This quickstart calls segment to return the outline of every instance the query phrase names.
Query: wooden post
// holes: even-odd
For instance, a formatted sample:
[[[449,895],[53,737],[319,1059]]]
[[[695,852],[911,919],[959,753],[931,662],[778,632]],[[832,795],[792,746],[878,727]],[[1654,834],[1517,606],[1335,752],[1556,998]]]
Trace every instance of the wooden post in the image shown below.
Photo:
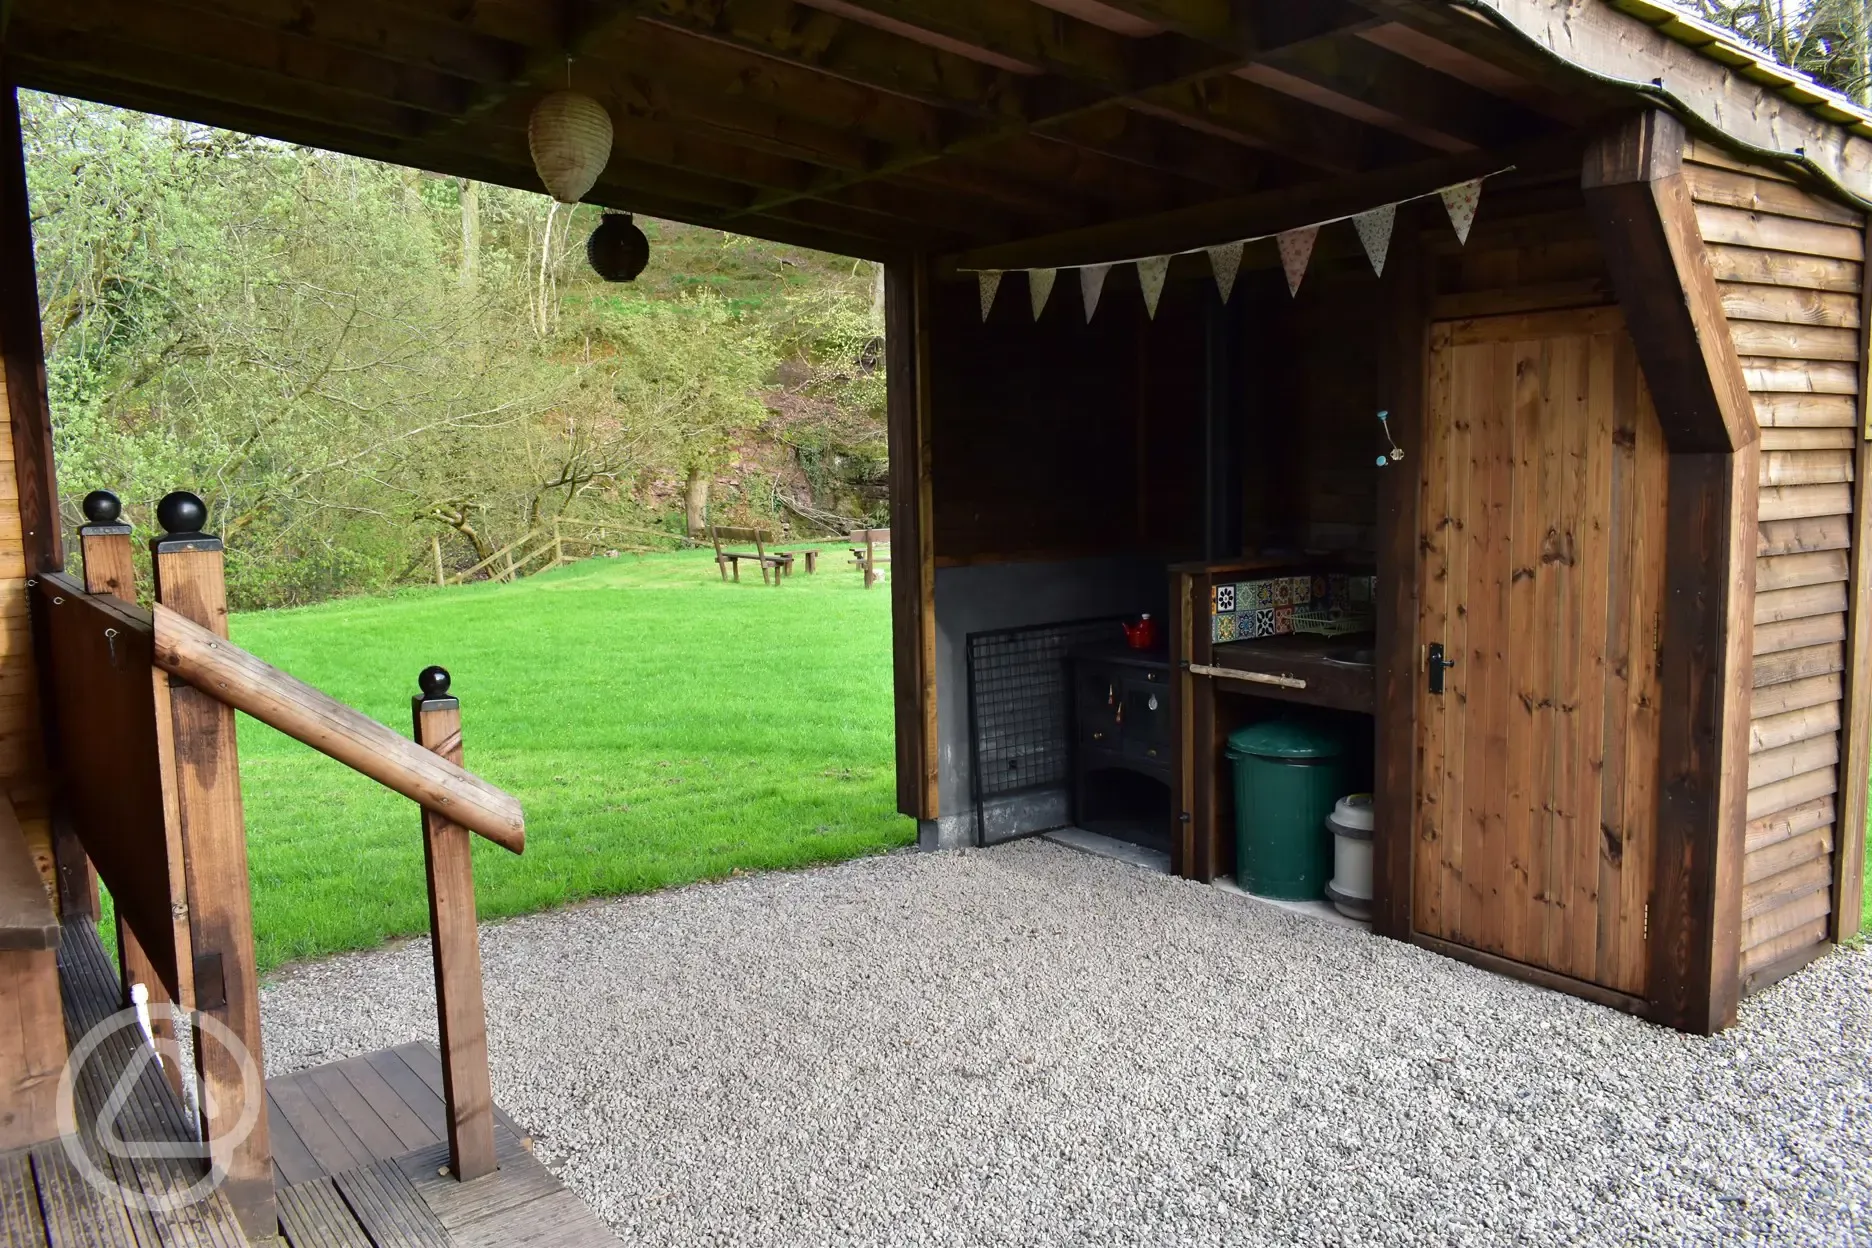
[[[1759,446],[1759,426],[1682,169],[1684,130],[1676,118],[1656,110],[1624,119],[1587,148],[1581,188],[1670,450],[1664,616],[1658,640],[1660,699],[1657,829],[1648,928],[1648,998],[1652,1020],[1695,1033],[1710,1034],[1734,1022],[1740,991],[1739,965],[1749,744]]]
[[[136,602],[136,578],[131,541],[132,527],[121,521],[121,504],[115,495],[101,490],[89,493],[82,502],[88,523],[78,529],[85,588],[90,594],[113,597],[133,606]],[[118,945],[123,1006],[132,1005],[132,987],[139,982],[147,987],[152,1039],[170,1084],[181,1096],[184,1081],[178,1064],[173,1022],[168,1009],[171,999],[166,984],[122,913],[117,913],[115,927]],[[98,914],[96,873],[86,860],[94,919]],[[186,950],[186,922],[177,920],[178,951]],[[178,972],[183,970],[185,953],[178,957]],[[164,677],[152,673],[152,678],[162,684]],[[173,899],[185,903],[186,895]],[[172,845],[170,861],[176,860]]]
[[[203,1103],[202,1128],[214,1168],[226,1175],[221,1188],[249,1237],[262,1240],[278,1233],[266,1105],[250,887],[233,709],[206,692],[181,682],[169,683],[173,763],[173,801],[184,853],[196,1015],[223,1024],[247,1052],[232,1052],[197,1029],[196,1062]],[[156,514],[165,533],[151,542],[156,602],[225,638],[228,632],[222,541],[202,532],[207,508],[194,494],[179,492],[164,497]]]
[[[932,825],[938,818],[940,761],[937,710],[935,568],[932,487],[932,350],[931,277],[928,257],[922,255],[887,266],[885,273],[888,435],[890,468],[890,528],[894,545],[908,554],[891,582],[897,794],[898,812]]]
[[[440,547],[439,535],[432,535],[432,550],[438,587],[446,587],[446,578],[442,554]]]
[[[432,949],[451,1169],[462,1182],[486,1176],[497,1168],[493,1135],[492,1100],[485,1015],[468,829],[424,808],[422,817],[432,936]],[[412,699],[415,741],[459,766],[463,757],[459,701],[449,695],[450,675],[443,668],[431,666],[417,677],[423,692]]]

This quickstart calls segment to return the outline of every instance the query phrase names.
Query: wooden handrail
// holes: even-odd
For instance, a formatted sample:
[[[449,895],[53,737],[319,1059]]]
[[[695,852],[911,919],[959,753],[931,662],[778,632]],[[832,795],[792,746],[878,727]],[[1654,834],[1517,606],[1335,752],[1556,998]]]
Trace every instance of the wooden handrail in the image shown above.
[[[154,662],[158,667],[429,809],[518,854],[525,850],[523,809],[516,798],[237,646],[159,602],[154,609]]]

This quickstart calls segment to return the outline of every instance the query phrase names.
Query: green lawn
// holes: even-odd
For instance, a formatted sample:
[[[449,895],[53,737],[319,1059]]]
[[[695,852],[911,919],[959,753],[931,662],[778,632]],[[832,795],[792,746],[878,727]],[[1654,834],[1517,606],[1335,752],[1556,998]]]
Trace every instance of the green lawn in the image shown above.
[[[269,661],[399,730],[408,732],[416,672],[433,662],[449,668],[463,709],[466,766],[521,799],[527,816],[528,849],[519,858],[476,837],[475,874],[481,916],[512,915],[597,896],[643,891],[753,869],[796,867],[882,851],[909,843],[915,826],[895,814],[889,594],[883,585],[867,592],[846,560],[828,558],[814,577],[799,572],[781,588],[720,583],[709,552],[593,560],[509,585],[486,584],[234,616],[232,639]],[[414,804],[243,715],[239,734],[259,956],[263,968],[428,930],[419,818]]]

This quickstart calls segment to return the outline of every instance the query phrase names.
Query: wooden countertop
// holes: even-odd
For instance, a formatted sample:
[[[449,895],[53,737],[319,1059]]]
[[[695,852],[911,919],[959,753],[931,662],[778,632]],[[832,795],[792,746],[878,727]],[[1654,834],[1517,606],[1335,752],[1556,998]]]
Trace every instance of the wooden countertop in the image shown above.
[[[1216,690],[1371,714],[1375,703],[1375,680],[1373,664],[1344,661],[1354,651],[1372,652],[1375,640],[1369,632],[1336,637],[1290,634],[1214,645],[1210,667],[1280,677],[1305,683],[1300,687],[1237,680],[1226,676],[1208,676],[1216,682]]]

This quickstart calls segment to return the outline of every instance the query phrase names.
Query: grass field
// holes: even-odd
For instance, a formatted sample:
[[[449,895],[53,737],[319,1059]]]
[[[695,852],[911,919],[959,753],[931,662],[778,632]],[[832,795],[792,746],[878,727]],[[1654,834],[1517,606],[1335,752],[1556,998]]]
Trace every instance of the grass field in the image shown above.
[[[236,643],[400,731],[408,732],[416,672],[433,662],[449,668],[462,703],[467,767],[520,798],[528,820],[528,848],[520,858],[476,838],[475,871],[480,914],[495,917],[757,869],[795,867],[883,851],[910,842],[915,827],[894,812],[889,592],[883,585],[866,592],[848,560],[828,558],[814,577],[798,573],[779,589],[720,583],[709,552],[593,560],[509,585],[486,584],[235,616],[231,630]],[[263,968],[428,930],[418,810],[413,804],[243,715],[239,733],[259,955]]]

